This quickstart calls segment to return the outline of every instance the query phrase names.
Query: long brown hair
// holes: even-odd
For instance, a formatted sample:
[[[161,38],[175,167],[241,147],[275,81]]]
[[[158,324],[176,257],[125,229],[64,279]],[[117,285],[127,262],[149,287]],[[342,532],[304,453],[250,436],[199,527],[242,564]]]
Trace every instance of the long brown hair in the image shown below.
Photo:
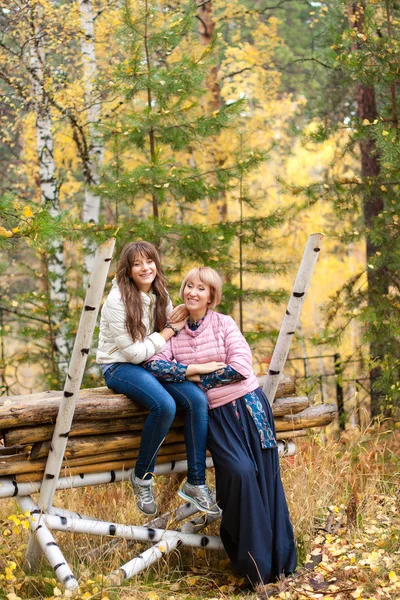
[[[154,245],[145,241],[138,241],[126,244],[122,249],[118,263],[116,277],[117,282],[125,308],[126,314],[125,325],[133,341],[143,340],[146,334],[146,329],[142,321],[143,315],[143,308],[140,292],[133,280],[131,276],[132,267],[137,256],[143,257],[154,261],[157,270],[157,274],[152,284],[152,290],[156,295],[155,318],[155,331],[160,331],[165,327],[166,321],[166,309],[168,302],[168,294],[166,290],[166,278],[163,272],[158,252]]]

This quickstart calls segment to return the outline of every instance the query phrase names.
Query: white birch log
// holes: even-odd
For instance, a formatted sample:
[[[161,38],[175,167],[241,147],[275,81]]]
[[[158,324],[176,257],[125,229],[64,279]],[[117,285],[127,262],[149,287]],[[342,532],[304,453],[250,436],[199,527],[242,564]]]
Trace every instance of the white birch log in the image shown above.
[[[81,42],[83,61],[83,77],[85,88],[85,99],[87,108],[89,137],[88,162],[85,166],[85,195],[82,216],[83,222],[98,223],[100,210],[100,196],[92,189],[99,185],[104,155],[104,142],[98,126],[101,120],[101,105],[100,94],[95,85],[95,81],[97,73],[97,65],[95,47],[95,37],[92,0],[78,0],[82,31]],[[93,249],[86,243],[84,260],[86,272],[90,274],[93,264]]]
[[[163,529],[167,529],[171,523],[176,523],[186,519],[199,511],[192,503],[186,502],[185,504],[181,505],[173,511],[170,511],[160,516],[145,524],[146,527]],[[96,548],[87,554],[85,558],[93,563],[100,557],[106,558],[114,549],[116,545],[120,543],[120,540],[110,540],[106,543]],[[134,546],[135,542],[129,542],[128,547]]]
[[[39,28],[42,9],[39,6],[31,10],[31,40],[29,46],[29,67],[32,83],[32,93],[36,114],[36,137],[39,166],[39,179],[42,204],[49,209],[51,216],[55,217],[60,213],[59,196],[59,187],[57,179],[53,145],[52,124],[48,99],[46,94],[43,67],[45,60],[45,55],[42,42],[43,36]],[[65,320],[68,314],[68,299],[66,281],[66,269],[64,255],[63,242],[61,240],[52,242],[53,254],[48,260],[50,299],[53,305],[52,321],[55,334],[54,341],[59,371],[65,373],[70,355],[70,344],[66,336]]]
[[[318,258],[323,238],[323,234],[317,233],[311,235],[308,240],[294,285],[292,291],[270,364],[268,373],[264,383],[263,390],[272,406],[280,376],[283,370],[290,347],[292,339],[298,324],[303,304],[310,282],[315,265]]]
[[[76,403],[86,364],[95,325],[115,244],[115,239],[111,238],[104,243],[98,248],[94,263],[94,267],[91,275],[71,358],[52,441],[52,445],[49,453],[38,503],[41,510],[46,511],[51,507],[73,418]],[[34,568],[40,554],[39,549],[31,537],[28,546],[26,557],[27,562]]]
[[[129,481],[131,470],[119,470],[117,471],[108,471],[58,478],[55,489],[62,490],[125,481]],[[17,483],[12,478],[0,478],[0,498],[20,496],[27,496],[40,491],[43,481],[37,481]],[[154,471],[155,475],[165,475],[171,473],[178,473],[187,472],[187,460],[175,461],[163,464],[156,465]],[[209,456],[206,460],[206,467],[210,468],[214,466],[212,460]]]
[[[108,583],[120,586],[123,580],[128,580],[153,564],[172,551],[181,543],[180,536],[187,536],[199,531],[214,521],[220,518],[220,516],[204,515],[183,525],[177,532],[174,532],[175,536],[167,537],[165,536],[162,540],[127,563],[122,566],[111,574],[108,579]],[[197,536],[200,540],[200,547],[215,550],[224,550],[220,537],[215,539],[210,536]]]
[[[62,515],[55,515],[41,512],[38,506],[37,507],[30,498],[23,501],[24,506],[29,506],[29,512],[35,519],[37,523],[44,524],[50,529],[57,531],[79,533],[91,535],[118,537],[125,539],[151,543],[156,543],[162,540],[170,540],[177,543],[193,547],[205,547],[206,545],[211,549],[219,549],[223,546],[218,536],[207,536],[207,544],[202,537],[193,533],[181,533],[176,531],[139,526],[126,525],[94,519],[87,520],[83,518],[73,518]],[[38,524],[35,525],[37,530]]]
[[[35,537],[35,539],[44,553],[59,580],[66,589],[75,590],[79,585],[59,547],[40,515],[40,511],[30,497],[19,497],[17,500],[22,512],[26,513],[27,511],[31,512],[32,518],[30,525],[32,533]]]

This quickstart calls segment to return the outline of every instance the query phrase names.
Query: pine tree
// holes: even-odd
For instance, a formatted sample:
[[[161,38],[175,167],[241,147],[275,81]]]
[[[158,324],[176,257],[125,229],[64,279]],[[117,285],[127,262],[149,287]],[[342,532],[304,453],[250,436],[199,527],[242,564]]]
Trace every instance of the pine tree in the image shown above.
[[[225,278],[223,311],[231,312],[238,301],[243,316],[243,301],[267,296],[277,303],[285,293],[243,289],[243,273],[270,272],[283,267],[259,258],[268,247],[266,233],[281,223],[285,216],[283,210],[260,216],[258,203],[250,200],[245,190],[245,177],[266,160],[266,153],[250,149],[244,150],[241,138],[232,132],[239,111],[245,107],[245,101],[221,103],[212,107],[201,99],[208,94],[207,79],[215,60],[217,37],[211,38],[207,47],[202,44],[195,29],[196,6],[179,4],[172,12],[156,3],[144,2],[138,6],[126,1],[123,8],[123,27],[120,33],[121,58],[113,80],[114,91],[123,96],[123,104],[111,122],[105,124],[105,137],[114,154],[112,164],[106,167],[104,178],[99,188],[106,202],[115,206],[114,223],[121,226],[119,244],[139,236],[154,242],[159,246],[169,271],[172,286],[177,286],[183,270],[193,264],[206,264],[216,268]],[[236,220],[223,219],[211,224],[203,203],[212,203],[229,193],[249,209]],[[232,129],[231,146],[226,148],[226,159],[223,166],[218,166],[211,156],[198,165],[194,157],[214,144],[219,134],[228,128]],[[243,250],[246,245],[253,257],[243,260]],[[240,271],[242,281],[237,285],[231,282]],[[132,220],[132,211],[139,217]],[[242,258],[238,259],[241,246]]]

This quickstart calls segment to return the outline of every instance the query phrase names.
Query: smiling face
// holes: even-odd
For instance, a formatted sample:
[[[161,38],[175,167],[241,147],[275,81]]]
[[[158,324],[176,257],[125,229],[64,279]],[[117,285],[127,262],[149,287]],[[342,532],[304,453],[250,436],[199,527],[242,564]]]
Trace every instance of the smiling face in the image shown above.
[[[197,320],[203,317],[206,313],[211,300],[211,290],[210,286],[204,283],[198,277],[193,277],[187,281],[183,293],[183,298],[185,305],[189,311],[192,320]]]
[[[147,292],[151,289],[153,282],[157,275],[157,268],[155,262],[150,258],[144,256],[140,254],[136,254],[132,262],[131,275],[132,278],[137,287],[140,291]]]

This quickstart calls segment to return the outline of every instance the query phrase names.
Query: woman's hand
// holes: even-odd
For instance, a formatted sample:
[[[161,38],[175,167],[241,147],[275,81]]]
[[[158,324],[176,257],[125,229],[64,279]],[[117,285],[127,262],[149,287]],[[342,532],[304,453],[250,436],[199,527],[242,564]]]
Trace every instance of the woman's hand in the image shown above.
[[[185,305],[183,304],[179,304],[168,316],[168,321],[175,326],[181,321],[185,319],[185,324],[188,316],[189,316],[189,312]]]
[[[182,330],[187,322],[188,316],[177,322],[171,323],[171,324],[173,328],[166,326],[160,333],[163,338],[167,341],[176,334],[175,333],[174,329],[178,332]]]
[[[198,364],[194,365],[197,367],[197,372],[199,375],[208,374],[218,370],[224,368],[228,365],[222,362],[213,361],[206,363],[202,364]]]
[[[183,329],[188,319],[188,317],[187,315],[184,319],[177,322],[170,323],[179,331],[181,331],[181,329]]]
[[[186,376],[186,378],[187,380],[192,382],[199,383],[201,382],[200,375],[198,374],[193,374],[195,375]]]
[[[199,375],[203,375],[211,373],[220,369],[224,369],[227,365],[222,362],[212,361],[207,363],[201,364],[190,364],[186,372],[186,378],[188,379],[192,376]]]

